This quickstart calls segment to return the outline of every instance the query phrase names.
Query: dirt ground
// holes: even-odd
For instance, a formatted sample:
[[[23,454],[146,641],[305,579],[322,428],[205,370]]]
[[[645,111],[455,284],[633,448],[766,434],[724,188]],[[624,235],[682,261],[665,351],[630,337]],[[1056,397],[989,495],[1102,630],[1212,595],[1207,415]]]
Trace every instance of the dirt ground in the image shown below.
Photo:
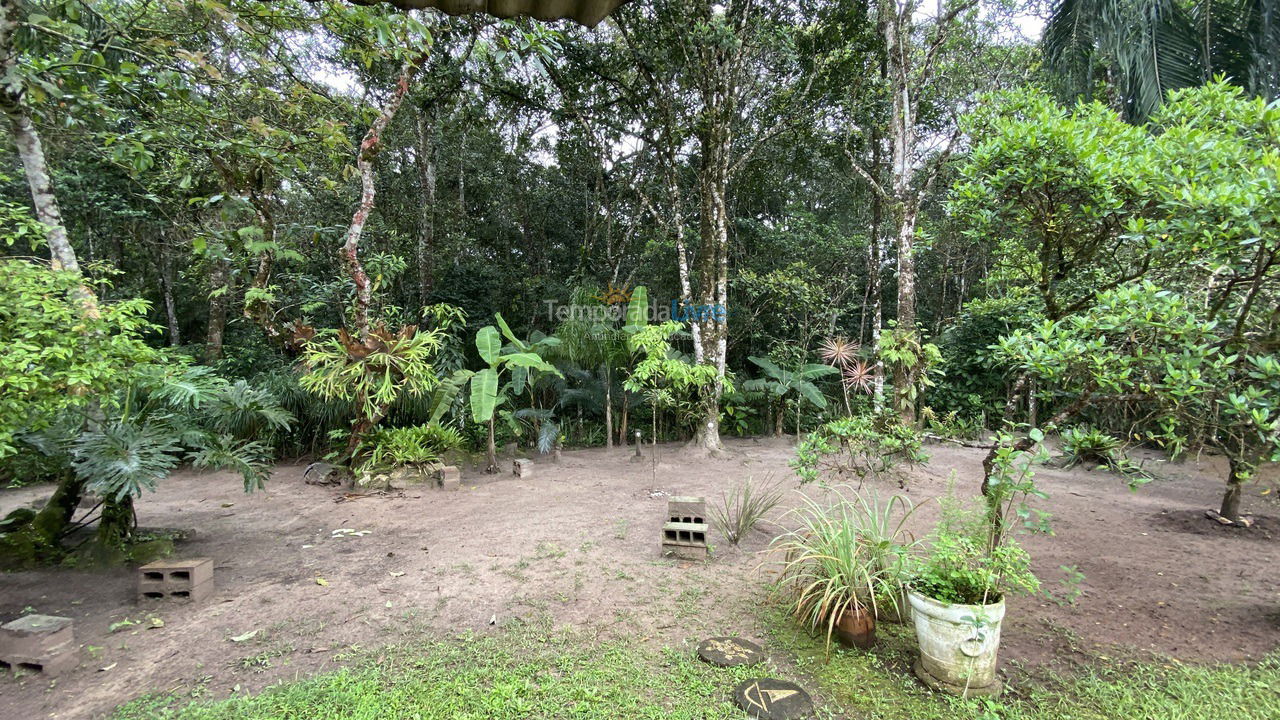
[[[671,447],[659,448],[659,465],[631,462],[632,449],[566,451],[560,464],[539,461],[531,478],[465,473],[461,492],[422,490],[345,500],[342,491],[303,484],[303,465],[281,465],[267,492],[246,496],[231,475],[182,473],[137,503],[141,526],[195,529],[177,555],[215,558],[217,594],[203,605],[137,605],[134,599],[135,571],[48,570],[0,575],[0,621],[34,611],[74,618],[82,665],[52,682],[37,675],[0,678],[0,718],[88,718],[144,693],[167,691],[195,697],[220,697],[340,666],[358,649],[376,648],[418,633],[487,632],[514,618],[538,616],[668,646],[714,634],[736,634],[767,641],[758,610],[768,576],[760,554],[780,525],[766,522],[737,549],[715,536],[714,560],[703,565],[659,558],[660,528],[670,494],[716,497],[735,479],[773,475],[794,488],[789,441],[729,440],[730,459],[711,459]],[[1038,469],[1056,535],[1023,537],[1046,588],[1060,596],[1012,598],[1000,652],[1008,678],[1048,666],[1067,669],[1082,652],[1149,652],[1187,662],[1256,660],[1280,644],[1280,508],[1251,485],[1244,506],[1259,522],[1249,531],[1222,527],[1202,517],[1221,497],[1221,459],[1174,464],[1140,454],[1158,479],[1135,493],[1106,471]],[[976,492],[983,450],[934,444],[930,462],[914,471],[908,496],[924,506],[914,519],[923,533],[936,513],[930,499],[946,493],[951,477],[960,495]],[[48,489],[0,491],[0,513],[37,501]],[[1064,564],[1084,573],[1075,604],[1065,603]]]

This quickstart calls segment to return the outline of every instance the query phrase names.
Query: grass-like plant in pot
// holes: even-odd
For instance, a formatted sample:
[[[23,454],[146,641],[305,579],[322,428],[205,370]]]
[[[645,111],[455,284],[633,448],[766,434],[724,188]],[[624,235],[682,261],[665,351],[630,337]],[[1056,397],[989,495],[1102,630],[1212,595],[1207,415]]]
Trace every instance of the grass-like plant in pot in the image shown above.
[[[790,513],[798,528],[773,539],[772,550],[780,557],[781,571],[776,587],[791,613],[813,630],[824,632],[829,646],[833,636],[844,645],[866,649],[875,644],[875,621],[878,614],[901,613],[902,573],[916,544],[903,529],[906,518],[915,510],[906,498],[896,495],[883,504],[874,495],[868,499],[843,486],[835,488],[834,498],[825,504],[806,497],[804,503]],[[844,491],[854,495],[852,500],[845,498]]]
[[[928,551],[916,569],[907,593],[921,654],[913,669],[932,688],[963,696],[994,695],[1002,688],[995,674],[1001,626],[1005,611],[1005,596],[1010,593],[1029,593],[1037,591],[1039,584],[1031,570],[1029,555],[1007,534],[993,545],[984,513],[964,510],[951,499],[942,499],[943,512]]]

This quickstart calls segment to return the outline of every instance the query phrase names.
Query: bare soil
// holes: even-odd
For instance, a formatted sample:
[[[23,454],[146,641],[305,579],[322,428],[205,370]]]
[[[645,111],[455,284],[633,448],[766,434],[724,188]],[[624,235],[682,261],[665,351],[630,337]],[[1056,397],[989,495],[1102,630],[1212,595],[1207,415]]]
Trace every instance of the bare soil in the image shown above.
[[[712,459],[671,446],[659,448],[659,464],[631,462],[632,449],[566,451],[558,465],[540,459],[531,478],[465,472],[462,491],[415,490],[349,499],[341,490],[303,484],[304,465],[281,465],[267,492],[245,496],[236,477],[183,472],[137,502],[141,526],[194,529],[177,555],[214,557],[216,596],[205,604],[137,604],[134,596],[135,570],[46,570],[0,575],[0,622],[34,611],[74,618],[82,665],[54,681],[35,675],[0,678],[0,718],[82,718],[106,715],[117,705],[151,691],[216,698],[335,668],[362,650],[433,634],[492,631],[514,618],[548,615],[555,621],[668,647],[711,635],[738,634],[769,645],[760,610],[769,573],[760,553],[782,526],[766,521],[737,549],[714,535],[714,559],[706,564],[665,560],[659,556],[660,529],[670,495],[704,495],[714,500],[736,479],[773,475],[794,488],[788,440],[729,440],[729,459]],[[1226,528],[1202,516],[1221,496],[1224,465],[1218,457],[1177,464],[1141,454],[1158,479],[1134,493],[1105,470],[1039,468],[1055,535],[1022,538],[1046,587],[1058,597],[1013,597],[1003,633],[1004,673],[1012,680],[1050,667],[1062,671],[1094,654],[1127,652],[1193,662],[1253,662],[1280,645],[1280,506],[1250,485],[1243,505],[1257,520],[1252,529]],[[932,502],[952,485],[965,497],[977,492],[984,450],[934,444],[930,463],[913,471],[908,496],[925,505],[913,520],[922,534],[937,513]],[[0,491],[0,513],[42,499],[48,488]],[[1072,591],[1060,566],[1074,566],[1085,575],[1074,604],[1065,601]],[[872,489],[886,496],[897,489],[888,483]]]

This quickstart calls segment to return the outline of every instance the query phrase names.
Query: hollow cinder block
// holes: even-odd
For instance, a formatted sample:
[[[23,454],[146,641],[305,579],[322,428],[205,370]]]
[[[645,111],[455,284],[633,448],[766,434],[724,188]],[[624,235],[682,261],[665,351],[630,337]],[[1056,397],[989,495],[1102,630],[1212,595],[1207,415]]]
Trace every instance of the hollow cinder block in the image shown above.
[[[24,670],[54,676],[78,666],[78,649],[75,643],[72,619],[66,617],[31,614],[0,626],[0,670]]]
[[[527,477],[531,475],[533,470],[533,461],[525,458],[520,458],[513,461],[513,474],[517,477]]]
[[[709,555],[709,550],[707,546],[703,545],[700,546],[680,543],[670,543],[664,542],[662,545],[662,555],[665,557],[673,557],[686,560],[705,560]]]
[[[668,508],[668,517],[670,522],[685,523],[706,523],[706,502],[704,497],[678,496],[669,497]]]
[[[139,600],[155,601],[170,600],[200,602],[211,596],[214,590],[213,577],[213,561],[209,558],[192,558],[180,560],[165,560],[149,564],[139,568],[137,591]]]

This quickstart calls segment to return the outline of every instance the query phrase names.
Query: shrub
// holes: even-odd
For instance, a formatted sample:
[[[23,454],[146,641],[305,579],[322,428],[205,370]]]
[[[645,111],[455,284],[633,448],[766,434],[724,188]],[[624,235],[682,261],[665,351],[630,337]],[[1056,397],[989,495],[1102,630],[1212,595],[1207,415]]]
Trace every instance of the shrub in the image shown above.
[[[1040,584],[1030,569],[1030,556],[1011,538],[1005,536],[992,548],[986,521],[981,513],[964,510],[952,502],[943,501],[943,516],[932,537],[929,551],[909,582],[913,590],[941,602],[975,605],[990,604],[998,601],[1007,593],[1035,593]]]
[[[465,440],[461,433],[454,428],[433,423],[403,428],[386,428],[378,430],[365,441],[358,454],[363,459],[359,471],[377,471],[410,464],[428,464],[438,462],[447,451],[464,447]]]
[[[898,481],[899,487],[905,486],[905,478],[898,470],[902,463],[909,465],[924,461],[926,457],[921,451],[921,435],[912,427],[902,422],[897,415],[890,412],[881,412],[836,419],[825,424],[812,433],[798,446],[796,458],[789,465],[795,469],[802,483],[831,478],[842,480],[852,475],[858,478],[859,485],[869,477],[875,479],[884,476],[891,476]]]
[[[1062,445],[1067,468],[1086,462],[1111,467],[1116,465],[1123,457],[1120,440],[1095,428],[1089,427],[1076,427],[1064,430],[1061,435]]]

